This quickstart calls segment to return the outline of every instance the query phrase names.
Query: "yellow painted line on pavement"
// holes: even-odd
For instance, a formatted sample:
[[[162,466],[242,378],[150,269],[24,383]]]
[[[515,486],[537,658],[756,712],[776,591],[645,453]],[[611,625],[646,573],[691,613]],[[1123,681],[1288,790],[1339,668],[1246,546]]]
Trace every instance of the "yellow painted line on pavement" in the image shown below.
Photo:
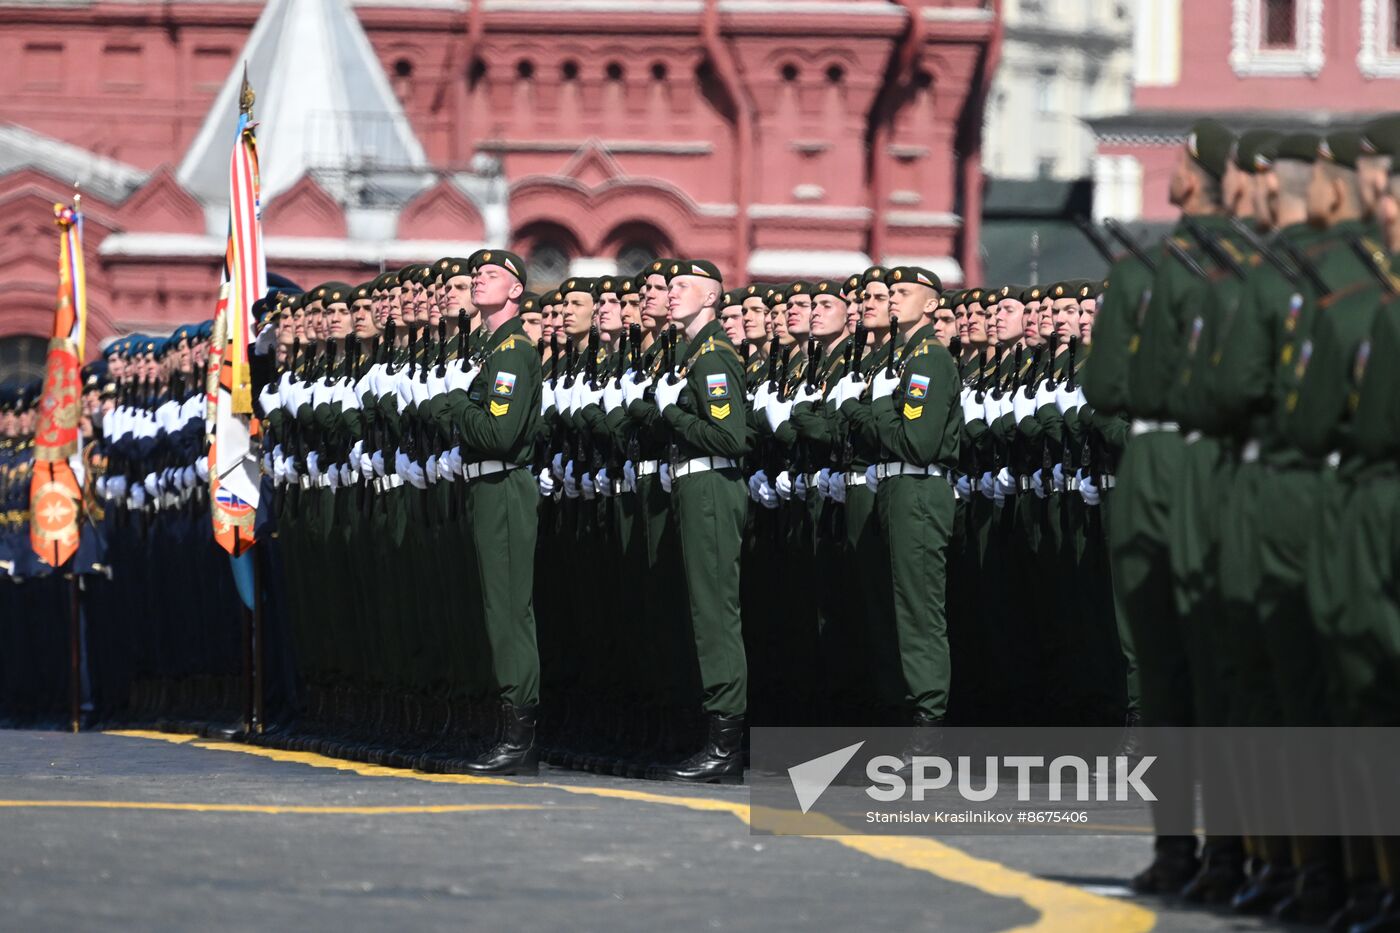
[[[1157,916],[1150,909],[1037,877],[990,860],[978,858],[942,842],[926,837],[839,834],[840,825],[832,821],[833,834],[821,835],[802,833],[803,837],[837,843],[855,851],[994,896],[1021,901],[1039,913],[1037,920],[1006,933],[1144,933],[1155,926]],[[727,813],[749,825],[750,805],[729,800],[681,796],[622,788],[571,786],[542,782],[453,774],[430,774],[336,759],[313,753],[288,751],[217,741],[193,741],[193,747],[246,754],[275,761],[299,763],[313,767],[346,771],[366,776],[409,779],[442,784],[511,786],[559,790],[574,794],[681,807],[697,811]],[[190,738],[160,733],[134,733],[127,731],[112,734],[179,742],[190,742]],[[785,812],[767,814],[766,825],[778,827]],[[802,826],[811,827],[810,813]]]
[[[396,805],[374,806],[296,805],[265,805],[164,802],[69,800],[0,800],[0,809],[25,809],[30,808],[63,809],[149,810],[222,813],[357,815],[444,814],[492,811],[562,809],[590,809],[586,808],[562,808],[525,804]]]
[[[126,737],[153,739],[178,744],[188,743],[199,737],[195,735],[182,735],[146,730],[114,730],[106,734],[120,735]]]

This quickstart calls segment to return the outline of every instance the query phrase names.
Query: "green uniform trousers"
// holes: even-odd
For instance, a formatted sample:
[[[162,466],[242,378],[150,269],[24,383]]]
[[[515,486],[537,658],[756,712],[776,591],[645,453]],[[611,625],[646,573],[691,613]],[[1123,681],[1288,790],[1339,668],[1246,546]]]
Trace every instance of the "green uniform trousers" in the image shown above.
[[[706,712],[731,717],[747,713],[747,667],[742,634],[739,562],[748,497],[745,482],[736,470],[712,470],[675,479],[671,495],[679,534],[682,565],[688,593],[691,622],[702,690],[702,705]]]
[[[533,477],[524,468],[471,480],[467,488],[472,563],[467,566],[476,571],[476,589],[481,594],[483,619],[497,691],[502,698],[516,706],[535,704],[539,699],[540,673],[533,604],[533,579],[538,519],[538,495]]]
[[[942,720],[946,715],[951,676],[946,607],[947,579],[947,550],[951,538],[955,508],[952,490],[942,476],[899,476],[886,479],[877,486],[878,517],[888,548],[896,635],[907,700],[911,702],[915,712],[929,718]]]

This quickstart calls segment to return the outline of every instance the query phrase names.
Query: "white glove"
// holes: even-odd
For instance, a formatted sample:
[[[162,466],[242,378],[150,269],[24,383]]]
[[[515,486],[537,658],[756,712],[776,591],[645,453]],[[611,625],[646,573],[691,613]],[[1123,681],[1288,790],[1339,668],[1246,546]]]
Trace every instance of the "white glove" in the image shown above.
[[[579,494],[578,484],[575,475],[575,470],[574,461],[570,460],[566,465],[563,477],[563,484],[565,493],[568,498],[578,498]]]
[[[748,489],[750,499],[755,502],[759,502],[759,497],[758,490],[763,471],[759,470],[749,477],[748,482]]]
[[[659,469],[659,476],[660,484],[664,492],[670,494],[672,490],[673,480],[670,463],[661,463]]]
[[[857,371],[848,374],[839,381],[838,388],[841,393],[840,405],[844,405],[845,401],[856,399],[860,399],[867,389],[867,382]]]
[[[262,457],[261,464],[263,473],[269,475],[274,475],[275,467],[275,462],[271,451],[265,451]],[[207,470],[207,458],[200,458],[205,460]]]
[[[634,402],[641,399],[647,387],[651,385],[651,379],[644,379],[634,382],[624,378],[622,385],[624,404],[629,406]]]
[[[685,384],[683,380],[670,377],[659,380],[656,386],[655,398],[658,410],[664,412],[667,407],[676,403]]]
[[[352,467],[350,463],[341,464],[339,469],[341,485],[348,486],[352,484],[355,480],[355,475],[356,470]]]
[[[842,504],[846,503],[846,491],[845,474],[838,472],[832,474],[829,485],[829,489],[831,501]]]
[[[460,445],[452,447],[445,455],[449,473],[456,476],[460,476],[463,474],[464,466],[462,458]],[[439,464],[441,471],[442,460]]]
[[[608,379],[602,391],[602,399],[601,403],[604,411],[609,413],[622,407],[624,399],[624,392],[623,385],[629,376],[624,375],[623,381]]]
[[[385,476],[387,472],[382,451],[375,451],[370,458],[370,464],[373,472],[376,476],[381,477]]]
[[[557,488],[557,484],[552,470],[548,468],[540,470],[537,480],[538,491],[541,497],[548,498],[553,496]]]
[[[551,471],[557,483],[562,483],[565,473],[565,466],[562,460],[562,453],[556,453],[553,457],[550,466]]]
[[[635,492],[637,476],[634,462],[630,460],[626,460],[623,465],[624,485],[624,490],[627,491]]]
[[[866,478],[866,484],[872,494],[877,491],[878,481],[877,468],[875,464],[872,464],[867,467],[865,474]]]
[[[820,497],[824,499],[831,499],[831,494],[830,490],[831,482],[831,472],[830,468],[824,468],[817,473],[817,486]]]
[[[1018,387],[1013,393],[1012,408],[1015,419],[1017,423],[1026,418],[1034,416],[1036,409],[1036,401],[1034,397],[1028,399],[1023,388]]]
[[[146,493],[153,498],[159,495],[159,481],[156,472],[152,472],[147,474],[143,481],[143,485]]]
[[[807,497],[808,487],[805,473],[797,473],[793,488],[793,493],[798,500],[805,501]]]
[[[597,494],[593,474],[587,470],[583,470],[581,478],[580,486],[584,500],[591,500],[595,498]]]
[[[902,378],[897,374],[889,374],[887,368],[882,368],[875,377],[872,386],[872,400],[891,396]]]
[[[322,474],[319,463],[318,451],[311,451],[306,456],[306,461],[307,471],[313,480],[319,478]]]
[[[146,499],[146,489],[142,486],[137,486],[132,489],[130,499],[130,504],[131,508],[139,509],[144,507]]]
[[[196,460],[194,467],[195,473],[200,483],[205,483],[209,481],[209,465],[207,457],[201,457]]]
[[[606,497],[614,496],[612,480],[608,475],[606,467],[600,469],[594,478],[594,486],[599,495]]]
[[[1052,481],[1054,490],[1060,492],[1066,491],[1067,485],[1062,463],[1058,462],[1054,464],[1052,472]]]
[[[289,455],[282,458],[279,476],[284,483],[289,483],[294,482],[297,476],[296,463],[296,457]]]
[[[362,452],[358,459],[359,470],[363,476],[368,477],[376,472],[374,468],[373,455]]]
[[[1058,389],[1052,385],[1048,385],[1045,380],[1039,380],[1038,387],[1036,393],[1035,403],[1037,411],[1047,406],[1057,406]]]
[[[1077,387],[1072,390],[1068,390],[1062,381],[1055,390],[1055,404],[1059,411],[1063,414],[1083,405],[1085,401],[1082,390]]]
[[[1048,493],[1044,486],[1042,469],[1036,469],[1032,475],[1031,483],[1031,487],[1036,496],[1042,500],[1046,498]]]
[[[1079,479],[1079,493],[1087,506],[1099,506],[1101,499],[1101,492],[1094,483],[1090,474],[1082,469],[1077,472]]]
[[[769,400],[776,394],[772,383],[765,381],[758,386],[754,393],[752,400],[752,405],[755,411],[760,411],[765,409]]]
[[[341,483],[341,471],[338,465],[333,464],[324,472],[328,479],[329,487],[333,490],[338,489]]]
[[[973,495],[972,480],[971,476],[967,474],[960,474],[955,483],[955,489],[960,499],[969,500]]]
[[[424,466],[424,473],[427,480],[431,483],[436,483],[438,479],[438,462],[436,454],[427,456]]]
[[[976,399],[976,391],[970,388],[964,388],[961,393],[961,403],[963,411],[964,423],[968,424],[975,420],[983,419],[985,414],[985,403],[979,403]]]
[[[784,401],[779,400],[775,394],[768,398],[764,412],[771,430],[776,432],[783,422],[788,420],[794,402],[790,400]]]
[[[566,415],[570,413],[574,393],[578,380],[576,379],[573,383],[566,385],[561,385],[556,389],[554,397],[556,410],[561,414]]]
[[[991,472],[985,472],[979,477],[978,486],[978,492],[986,498],[991,499],[995,498],[995,483]]]
[[[128,485],[126,477],[121,475],[117,475],[109,478],[107,483],[110,497],[114,499],[120,499],[126,496]]]
[[[414,462],[405,457],[398,473],[417,489],[426,489],[428,485],[424,469]]]
[[[98,496],[104,499],[109,498],[108,494],[107,479],[105,476],[98,476],[94,485]]]
[[[444,388],[448,391],[459,389],[466,392],[480,371],[480,366],[475,366],[464,371],[453,365],[448,365],[444,380]]]
[[[772,486],[765,471],[759,469],[751,479],[754,497],[764,508],[775,509],[779,506],[779,498]]]
[[[778,475],[775,486],[778,496],[785,501],[790,500],[792,496],[793,490],[791,475],[788,471],[784,470]]]
[[[574,410],[579,411],[590,405],[599,404],[603,398],[604,388],[590,388],[585,380],[580,380],[577,386],[574,406]]]
[[[1008,468],[1004,467],[996,474],[995,483],[995,494],[999,501],[1005,497],[1016,493],[1016,482],[1014,477],[1010,473]]]
[[[549,381],[545,381],[542,385],[541,390],[541,415],[546,415],[550,408],[556,406],[555,391],[552,385]]]
[[[809,385],[804,381],[801,387],[798,391],[795,397],[795,402],[802,403],[819,403],[823,401],[823,397],[822,390],[818,387]]]

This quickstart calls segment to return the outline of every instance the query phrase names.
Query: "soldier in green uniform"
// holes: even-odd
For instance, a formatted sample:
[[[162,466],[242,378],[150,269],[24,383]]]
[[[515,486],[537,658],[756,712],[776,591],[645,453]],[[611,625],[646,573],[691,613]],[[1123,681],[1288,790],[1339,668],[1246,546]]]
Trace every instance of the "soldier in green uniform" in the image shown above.
[[[890,314],[902,345],[890,364],[872,373],[870,381],[871,411],[881,451],[880,461],[873,466],[880,529],[886,543],[893,595],[894,625],[905,694],[917,728],[933,730],[945,719],[951,679],[946,618],[947,548],[952,529],[954,504],[946,474],[956,467],[962,421],[960,381],[952,358],[937,338],[931,318],[938,308],[941,284],[935,274],[921,267],[905,266],[890,270],[888,280]]]
[[[689,611],[708,727],[704,748],[678,765],[664,768],[658,773],[666,779],[695,782],[739,781],[742,774],[741,744],[747,709],[747,668],[742,637],[738,569],[747,495],[739,463],[749,449],[742,362],[716,318],[722,285],[718,269],[706,260],[682,260],[667,266],[669,319],[687,336],[687,351],[679,361],[681,375],[664,375],[655,382],[655,409],[670,433],[672,452],[669,480],[689,601]],[[642,382],[628,386],[629,401],[639,400]]]
[[[1173,486],[1182,469],[1183,441],[1177,424],[1168,417],[1168,397],[1189,331],[1195,280],[1190,268],[1172,257],[1159,256],[1152,285],[1131,305],[1106,308],[1100,322],[1115,342],[1126,331],[1125,358],[1114,359],[1121,346],[1096,340],[1095,364],[1101,362],[1116,393],[1086,376],[1086,395],[1098,408],[1125,409],[1133,419],[1133,439],[1124,452],[1108,531],[1115,584],[1120,589],[1140,668],[1144,724],[1151,726],[1189,726],[1196,722],[1187,639],[1173,601],[1169,541]],[[1154,863],[1133,879],[1134,889],[1144,893],[1178,892],[1198,872],[1197,843],[1190,831],[1193,773],[1184,765],[1158,779],[1162,786],[1154,812],[1158,833]],[[1220,180],[1235,137],[1223,126],[1207,119],[1194,125],[1173,172],[1171,191],[1173,204],[1218,230],[1222,230]],[[1173,233],[1182,249],[1203,255],[1181,226]],[[1185,763],[1184,754],[1172,758]]]
[[[525,291],[525,266],[520,257],[501,249],[483,252],[473,278],[472,300],[481,311],[487,332],[486,357],[467,390],[452,390],[439,418],[441,428],[460,436],[466,480],[471,549],[466,565],[475,571],[496,688],[503,707],[501,739],[467,769],[474,773],[537,773],[539,757],[534,743],[539,691],[539,663],[532,596],[537,520],[537,491],[527,466],[540,413],[541,369],[534,346],[526,339],[517,313]]]

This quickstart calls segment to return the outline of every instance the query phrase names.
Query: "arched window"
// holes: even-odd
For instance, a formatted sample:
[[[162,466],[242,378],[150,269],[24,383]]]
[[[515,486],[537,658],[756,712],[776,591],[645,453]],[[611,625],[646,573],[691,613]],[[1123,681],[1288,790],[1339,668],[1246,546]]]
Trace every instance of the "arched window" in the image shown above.
[[[527,258],[527,278],[531,289],[538,292],[555,286],[568,275],[570,260],[566,250],[560,243],[550,240],[538,240],[534,244]]]
[[[654,247],[645,243],[632,241],[626,244],[619,250],[617,257],[618,274],[625,276],[632,276],[641,271],[657,254]]]
[[[0,338],[0,383],[25,383],[43,377],[47,346],[47,341],[43,338],[32,336],[13,336],[6,338]]]

